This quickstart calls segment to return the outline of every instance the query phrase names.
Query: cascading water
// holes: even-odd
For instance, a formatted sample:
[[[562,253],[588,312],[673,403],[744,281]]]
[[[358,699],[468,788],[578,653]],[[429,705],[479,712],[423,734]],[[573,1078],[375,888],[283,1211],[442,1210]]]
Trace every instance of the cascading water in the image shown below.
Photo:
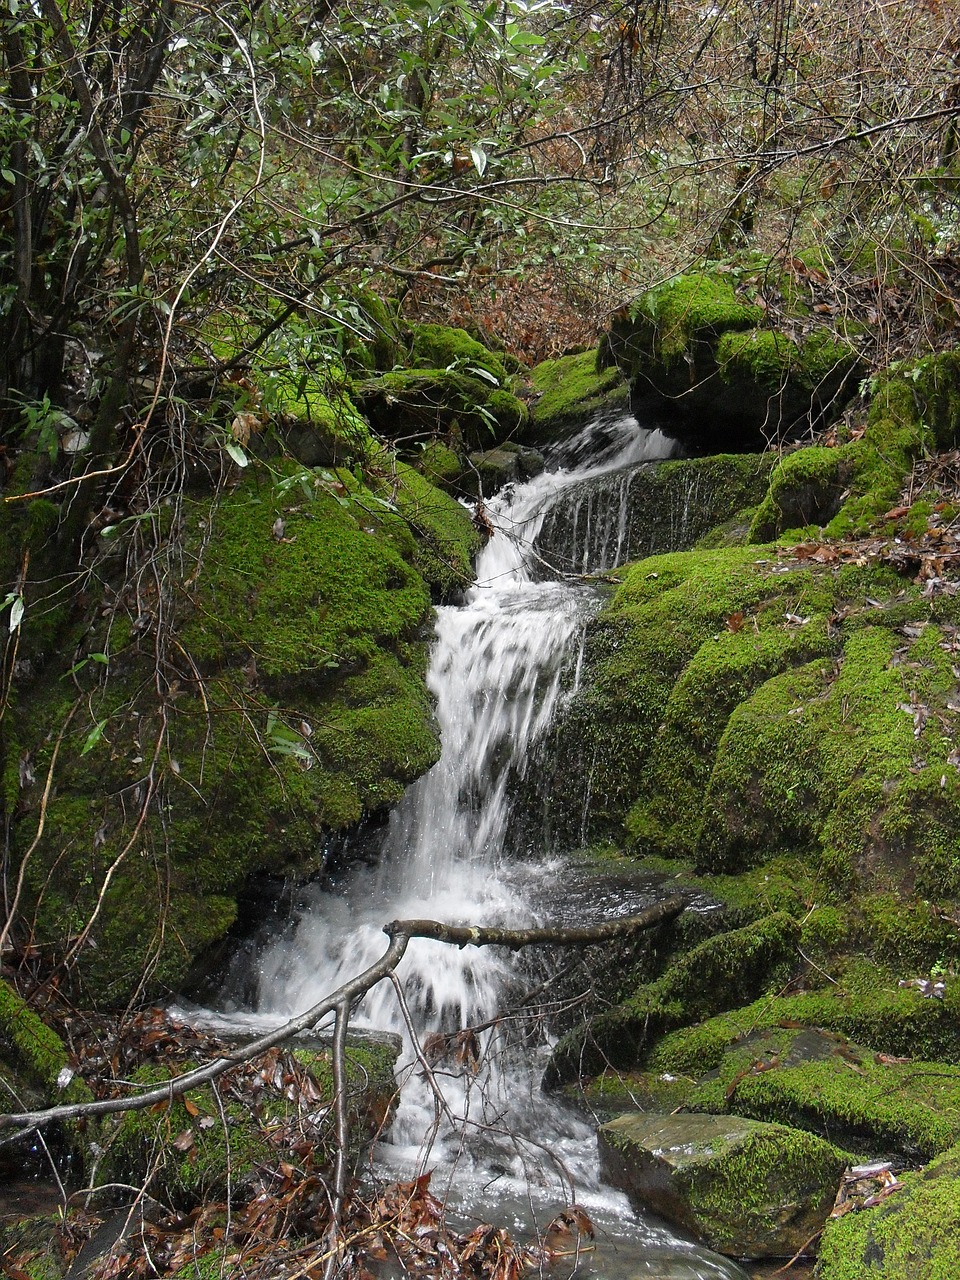
[[[628,417],[588,427],[555,456],[553,469],[496,497],[486,508],[495,532],[477,562],[477,581],[462,605],[440,608],[428,683],[436,699],[442,758],[408,793],[393,815],[378,867],[357,869],[343,894],[314,891],[291,927],[259,960],[257,1014],[275,1021],[305,1008],[371,963],[384,949],[383,925],[392,919],[427,917],[450,923],[525,925],[544,920],[544,862],[515,864],[505,854],[514,785],[531,763],[564,688],[576,683],[585,622],[599,603],[589,584],[546,578],[535,543],[545,517],[570,492],[596,476],[616,478],[602,487],[609,507],[576,524],[582,537],[565,558],[580,571],[609,568],[620,562],[630,467],[670,454],[667,438]],[[732,1264],[676,1241],[665,1228],[637,1221],[621,1197],[598,1184],[593,1127],[538,1092],[539,1070],[527,1054],[493,1052],[494,1031],[481,1038],[483,1069],[438,1071],[445,1099],[441,1108],[420,1072],[408,1069],[396,1117],[377,1158],[393,1177],[435,1169],[433,1188],[499,1222],[512,1211],[541,1222],[575,1195],[596,1216],[616,1220],[615,1236],[632,1275],[735,1278],[744,1274]],[[458,948],[415,939],[398,969],[412,1026],[420,1038],[489,1022],[518,983],[513,960],[497,948]],[[367,996],[353,1021],[410,1035],[392,986],[385,982]],[[622,1270],[608,1256],[603,1275]]]

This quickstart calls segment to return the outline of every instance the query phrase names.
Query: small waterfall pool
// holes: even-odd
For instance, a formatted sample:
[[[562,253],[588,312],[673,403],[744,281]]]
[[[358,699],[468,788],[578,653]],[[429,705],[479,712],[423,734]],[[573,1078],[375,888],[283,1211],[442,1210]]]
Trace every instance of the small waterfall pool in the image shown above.
[[[611,568],[621,561],[631,468],[670,455],[670,441],[629,417],[590,424],[557,451],[547,472],[502,492],[485,508],[496,531],[478,559],[476,582],[461,605],[439,608],[428,682],[436,702],[443,752],[436,766],[411,787],[394,813],[377,867],[358,867],[337,893],[308,889],[294,920],[258,957],[255,1007],[230,1012],[258,1026],[273,1025],[310,1006],[383,954],[383,926],[392,919],[429,918],[449,923],[522,926],[551,923],[560,867],[553,859],[514,861],[506,853],[517,781],[537,763],[536,748],[559,702],[578,679],[586,620],[600,607],[597,591],[579,577],[557,578],[537,554],[536,541],[544,520],[587,481],[602,477],[596,497],[572,523],[576,538],[562,559],[582,574]],[[407,1047],[400,1070],[402,1089],[394,1124],[374,1153],[375,1173],[391,1180],[433,1171],[432,1189],[457,1213],[497,1223],[527,1238],[573,1200],[588,1211],[598,1230],[597,1249],[580,1262],[578,1276],[732,1280],[745,1274],[737,1265],[678,1238],[660,1222],[638,1218],[622,1195],[599,1182],[594,1124],[539,1090],[545,1045],[532,1043],[529,1021],[491,1023],[530,984],[514,956],[499,948],[458,948],[417,938],[398,967],[407,1013],[388,981],[370,993],[354,1016],[353,1025],[400,1032]],[[467,1061],[436,1064],[437,1094],[413,1059],[411,1039],[481,1027],[462,1055]],[[656,896],[656,889],[641,885],[599,905],[589,894],[564,893],[567,915],[583,901],[582,923],[639,910]]]

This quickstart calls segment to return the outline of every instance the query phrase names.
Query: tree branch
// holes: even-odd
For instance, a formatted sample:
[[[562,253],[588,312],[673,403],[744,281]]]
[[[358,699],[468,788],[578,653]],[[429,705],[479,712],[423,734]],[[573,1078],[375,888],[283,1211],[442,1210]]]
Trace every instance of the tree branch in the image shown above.
[[[514,950],[531,945],[585,946],[604,942],[655,926],[678,916],[689,905],[684,897],[676,895],[632,916],[590,927],[578,928],[537,928],[521,930],[448,925],[430,920],[394,921],[383,928],[391,941],[379,960],[300,1015],[238,1049],[234,1053],[183,1074],[137,1096],[58,1106],[31,1112],[0,1114],[0,1131],[23,1133],[57,1121],[143,1110],[183,1095],[187,1091],[212,1081],[236,1065],[250,1061],[276,1045],[313,1026],[331,1012],[337,1012],[337,1022],[346,1028],[345,1010],[396,969],[412,938],[421,937],[463,946],[502,945]]]
[[[554,928],[536,928],[520,930],[447,925],[429,920],[408,920],[391,922],[383,930],[390,936],[422,937],[453,944],[461,948],[468,946],[502,945],[514,950],[533,945],[586,946],[615,939],[656,925],[680,915],[688,904],[687,899],[677,894],[635,915],[589,927]]]

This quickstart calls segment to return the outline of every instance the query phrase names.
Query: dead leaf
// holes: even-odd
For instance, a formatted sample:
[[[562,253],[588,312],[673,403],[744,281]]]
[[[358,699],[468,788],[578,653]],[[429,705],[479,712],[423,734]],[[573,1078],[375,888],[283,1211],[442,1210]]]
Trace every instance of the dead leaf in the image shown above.
[[[194,1134],[192,1129],[189,1128],[184,1130],[173,1140],[172,1145],[174,1148],[182,1153],[189,1151],[194,1145],[195,1139]]]
[[[260,431],[261,423],[258,415],[250,412],[241,412],[236,415],[231,425],[230,434],[237,443],[243,446],[248,443],[252,435]]]

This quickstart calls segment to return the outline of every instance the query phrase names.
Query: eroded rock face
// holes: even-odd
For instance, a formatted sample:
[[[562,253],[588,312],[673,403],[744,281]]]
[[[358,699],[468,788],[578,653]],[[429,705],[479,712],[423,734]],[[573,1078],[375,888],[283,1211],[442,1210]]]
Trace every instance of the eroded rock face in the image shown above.
[[[637,1208],[648,1210],[689,1231],[716,1251],[740,1258],[792,1256],[821,1228],[832,1206],[848,1157],[824,1140],[783,1126],[715,1115],[626,1114],[601,1127],[598,1138],[603,1176],[625,1191]]]

